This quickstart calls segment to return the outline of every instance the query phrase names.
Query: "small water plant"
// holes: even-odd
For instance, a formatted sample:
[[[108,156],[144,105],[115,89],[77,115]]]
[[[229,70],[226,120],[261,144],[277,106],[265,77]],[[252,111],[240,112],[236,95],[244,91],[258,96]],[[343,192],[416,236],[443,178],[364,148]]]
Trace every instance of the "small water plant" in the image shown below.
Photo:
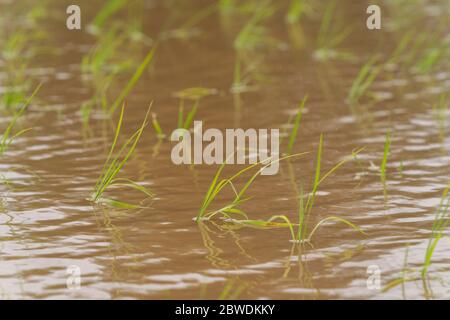
[[[323,135],[321,135],[317,154],[315,174],[311,192],[306,196],[303,192],[303,187],[299,196],[298,223],[293,223],[287,215],[278,214],[272,216],[266,220],[258,220],[250,219],[247,213],[240,209],[239,206],[250,198],[246,197],[246,192],[260,173],[260,170],[253,174],[239,191],[234,185],[234,181],[245,172],[262,164],[259,163],[248,166],[229,178],[219,180],[224,164],[219,168],[209,188],[199,212],[196,218],[197,222],[201,220],[209,220],[219,214],[224,218],[227,223],[236,224],[243,226],[258,228],[289,228],[292,241],[298,243],[309,242],[320,226],[330,221],[336,221],[341,222],[364,234],[364,231],[348,220],[337,216],[329,216],[319,221],[309,233],[308,230],[308,219],[311,215],[319,185],[344,164],[353,159],[353,155],[361,152],[365,148],[361,148],[353,152],[352,156],[346,157],[323,175],[321,173],[321,164],[323,145]],[[217,210],[207,211],[208,208],[226,185],[231,187],[235,195],[234,199],[227,205]],[[280,158],[279,161],[306,154],[307,153],[299,153]],[[240,217],[240,219],[233,218]]]
[[[353,159],[353,154],[358,154],[365,148],[361,148],[353,152],[351,156],[346,157],[325,173],[321,175],[321,163],[323,148],[323,135],[321,135],[317,152],[315,173],[311,190],[308,194],[305,194],[302,185],[300,188],[298,211],[298,223],[294,223],[289,219],[288,215],[274,215],[266,220],[254,220],[248,219],[244,220],[230,219],[228,221],[251,227],[262,228],[289,228],[291,236],[291,241],[295,243],[310,243],[313,236],[323,224],[331,221],[340,222],[365,235],[363,230],[349,220],[336,216],[329,216],[322,219],[315,224],[311,231],[308,230],[310,216],[312,212],[319,187],[325,180],[342,166]],[[274,222],[278,220],[283,222]]]
[[[144,59],[141,63],[136,69],[133,75],[127,83],[114,102],[109,109],[109,114],[113,114],[118,107],[122,104],[124,100],[135,86],[137,82],[140,78],[154,57],[155,53],[157,49],[157,45],[155,45],[148,53]]]
[[[332,0],[327,5],[324,12],[317,39],[316,49],[314,52],[313,57],[318,60],[340,59],[341,60],[351,60],[355,57],[350,53],[336,48],[349,36],[352,31],[350,27],[341,27],[334,17],[337,4],[337,0]]]
[[[32,94],[20,108],[14,112],[13,116],[6,129],[3,133],[0,142],[0,155],[3,155],[7,149],[12,143],[14,140],[28,131],[32,128],[23,129],[17,132],[18,133],[13,133],[14,128],[16,124],[19,119],[25,112],[33,99],[39,90],[42,85],[39,85]]]
[[[203,87],[193,87],[191,88],[184,89],[175,93],[174,96],[179,99],[179,103],[178,118],[177,127],[180,128],[187,129],[191,126],[198,109],[200,100],[206,96],[213,95],[217,93],[216,89],[207,88]],[[187,100],[192,101],[193,103],[190,110],[184,118],[185,106],[185,101]]]
[[[240,31],[236,37],[234,41],[234,49],[239,52],[242,52],[248,50],[252,50],[256,48],[262,44],[273,43],[274,39],[271,38],[267,33],[267,29],[263,27],[262,23],[273,15],[277,11],[277,7],[272,4],[270,0],[264,0],[266,1],[257,2],[257,6],[254,8],[253,15],[243,27]]]
[[[129,137],[119,150],[118,144],[119,136],[123,121],[124,111],[125,108],[123,104],[115,132],[115,136],[108,155],[94,189],[90,199],[93,202],[99,204],[109,204],[121,208],[129,209],[130,208],[140,208],[140,206],[119,200],[108,198],[104,196],[105,191],[106,191],[112,187],[126,187],[131,188],[140,192],[151,198],[154,196],[152,191],[128,178],[117,178],[117,176],[135,151],[137,144],[145,129],[148,123],[148,119],[151,108],[151,104],[140,127],[134,134]],[[118,150],[116,152],[116,146]]]
[[[290,4],[289,5],[288,10],[285,16],[285,21],[289,24],[295,24],[299,22],[303,14],[307,9],[307,5],[305,0],[291,0]]]
[[[442,194],[439,206],[437,211],[435,217],[432,227],[432,232],[429,239],[425,254],[424,262],[422,267],[421,274],[424,278],[427,274],[432,261],[433,254],[440,239],[444,236],[444,232],[450,222],[450,198],[449,194],[450,188],[450,181],[447,186],[444,190]]]
[[[362,66],[352,84],[349,92],[347,98],[347,100],[350,105],[354,105],[358,103],[361,98],[366,94],[368,90],[375,80],[379,73],[380,69],[377,65],[375,67],[376,59],[377,58],[373,57]]]
[[[247,190],[252,184],[256,178],[260,175],[263,168],[270,165],[273,161],[281,161],[290,158],[304,155],[307,152],[284,156],[277,160],[262,162],[257,162],[246,167],[230,177],[221,179],[220,178],[227,162],[226,161],[221,165],[216,173],[204,198],[204,200],[195,219],[196,223],[202,220],[209,220],[219,214],[228,218],[232,215],[236,214],[248,219],[247,213],[238,208],[239,205],[248,200],[245,196]],[[229,204],[219,209],[211,211],[207,211],[211,204],[227,185],[233,190],[235,197]],[[256,168],[257,168],[256,172],[248,179],[242,188],[238,191],[234,183],[244,173]]]
[[[306,102],[308,97],[306,94],[305,96],[299,104],[298,110],[295,116],[293,124],[293,127],[290,135],[286,153],[291,154],[294,145],[298,134],[298,131],[304,108]]]

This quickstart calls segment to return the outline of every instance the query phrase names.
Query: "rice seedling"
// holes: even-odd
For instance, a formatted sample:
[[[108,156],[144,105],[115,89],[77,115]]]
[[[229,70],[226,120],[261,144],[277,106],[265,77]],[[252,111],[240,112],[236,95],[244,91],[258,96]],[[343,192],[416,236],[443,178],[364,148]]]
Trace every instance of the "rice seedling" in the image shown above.
[[[99,30],[103,27],[110,17],[111,17],[125,7],[129,2],[129,0],[108,0],[98,12],[92,22],[92,28],[94,32]]]
[[[296,115],[294,121],[292,130],[290,135],[289,142],[287,148],[287,154],[291,154],[294,145],[297,137],[299,127],[303,112],[304,107],[308,97],[307,94],[302,100],[299,105],[299,107]]]
[[[28,131],[32,128],[23,129],[14,134],[13,135],[13,130],[18,120],[25,112],[36,94],[39,90],[41,85],[39,85],[19,110],[15,112],[5,131],[3,132],[2,137],[0,141],[0,155],[3,155],[4,153],[14,140]]]
[[[385,64],[388,65],[393,65],[397,64],[408,47],[408,46],[411,42],[415,34],[411,31],[404,34],[398,43],[395,49]]]
[[[128,36],[128,32],[120,32],[120,29],[116,26],[111,27],[107,33],[103,35],[89,53],[83,57],[81,67],[83,73],[90,73],[97,82],[106,74],[110,73],[117,74],[121,71],[130,67],[131,63],[130,59],[120,59],[120,62],[113,61],[120,47],[124,47]]]
[[[218,300],[235,300],[246,290],[248,286],[246,283],[242,283],[239,279],[233,279],[229,281],[228,281],[220,294],[218,298]]]
[[[445,138],[445,133],[447,125],[447,117],[448,107],[447,98],[447,94],[443,93],[444,94],[441,94],[437,103],[433,104],[433,112],[435,116],[438,123],[440,137],[443,142]]]
[[[450,181],[447,186],[443,191],[439,206],[437,211],[435,217],[432,227],[432,232],[426,249],[424,262],[422,267],[421,274],[422,278],[426,277],[429,268],[431,264],[433,255],[437,245],[440,240],[444,235],[444,232],[450,222],[450,198],[449,194],[450,188]]]
[[[306,9],[307,5],[305,0],[291,0],[290,5],[289,3],[288,11],[285,17],[285,21],[290,24],[295,24],[299,22],[302,16]]]
[[[157,136],[159,139],[163,139],[165,136],[157,118],[157,117],[156,113],[152,113],[152,123],[153,127],[157,134]]]
[[[313,55],[313,57],[319,60],[337,59],[346,60],[351,60],[355,58],[351,53],[336,49],[351,33],[351,28],[347,27],[343,28],[339,27],[338,22],[334,20],[334,15],[337,4],[337,0],[333,0],[328,3],[325,9],[318,35],[316,49]]]
[[[177,127],[180,128],[187,129],[191,126],[198,109],[200,100],[205,97],[216,94],[218,90],[214,89],[201,87],[192,87],[176,92],[173,96],[179,99],[179,103],[178,118]],[[187,100],[193,101],[192,107],[184,118],[185,104],[186,99]]]
[[[350,156],[346,157],[329,170],[323,175],[321,173],[321,162],[323,150],[323,133],[320,138],[316,159],[316,166],[314,178],[311,191],[306,198],[306,203],[304,202],[303,187],[300,188],[301,192],[300,193],[298,217],[298,227],[297,236],[292,239],[300,243],[304,241],[309,242],[320,226],[329,221],[334,221],[343,223],[356,230],[364,234],[364,232],[357,226],[348,220],[335,216],[329,216],[319,221],[309,233],[308,230],[308,223],[315,201],[316,195],[320,185],[332,174],[345,164],[354,159],[355,155],[359,154],[365,148],[360,148],[352,152]]]
[[[250,50],[254,49],[260,45],[269,43],[274,41],[273,39],[267,35],[266,29],[260,24],[264,21],[270,17],[276,12],[277,8],[273,4],[272,6],[271,0],[267,0],[262,2],[258,3],[253,15],[247,23],[246,23],[237,36],[234,41],[234,47],[236,51],[241,52],[246,50]]]
[[[269,228],[288,228],[290,232],[292,241],[298,243],[305,242],[309,242],[318,229],[324,224],[330,221],[334,221],[341,222],[364,234],[364,231],[348,220],[335,216],[329,216],[319,221],[309,233],[307,229],[308,220],[314,205],[316,195],[320,184],[347,162],[353,159],[352,157],[347,157],[341,161],[323,175],[321,175],[321,164],[323,145],[323,135],[321,135],[317,154],[315,175],[313,181],[312,190],[307,196],[306,204],[304,201],[305,196],[301,187],[298,216],[298,223],[292,223],[287,215],[274,215],[266,220],[257,220],[249,219],[248,215],[242,210],[238,208],[241,204],[250,199],[245,196],[246,192],[260,173],[260,170],[251,176],[240,190],[238,191],[233,182],[237,178],[247,171],[262,164],[258,163],[248,166],[229,178],[219,180],[224,164],[219,168],[209,188],[199,212],[195,221],[207,220],[211,219],[218,214],[222,215],[227,223],[236,224],[249,227],[266,229]],[[226,185],[230,185],[235,195],[234,200],[220,209],[207,212],[207,209]],[[299,153],[280,158],[279,161],[306,154],[307,153]],[[356,154],[360,152],[365,148],[361,148],[354,152]],[[239,216],[243,219],[234,219],[233,216]],[[294,231],[297,227],[297,232]]]
[[[415,269],[407,268],[407,259],[408,249],[405,255],[403,271],[401,277],[393,280],[386,285],[383,289],[383,293],[399,285],[404,286],[404,283],[409,282],[422,280],[422,282],[426,297],[429,297],[429,285],[427,280],[429,269],[431,265],[434,252],[439,242],[445,235],[444,233],[450,222],[450,180],[447,186],[442,193],[439,205],[437,209],[433,223],[431,232],[425,252],[424,257],[424,262],[419,270]],[[408,275],[412,273],[414,275]]]
[[[144,194],[148,197],[153,197],[154,195],[150,190],[128,178],[117,178],[117,176],[123,167],[128,161],[134,152],[138,142],[144,130],[148,123],[148,118],[151,108],[151,104],[148,110],[140,128],[130,137],[126,141],[120,149],[116,152],[116,148],[123,120],[124,110],[124,106],[123,104],[118,123],[115,132],[115,136],[108,155],[98,180],[95,186],[92,194],[90,200],[95,203],[106,203],[121,208],[138,208],[140,206],[126,202],[105,197],[103,193],[112,187],[126,187],[131,188]]]
[[[353,82],[347,97],[347,101],[352,105],[357,104],[359,101],[366,93],[375,80],[379,73],[380,69],[378,66],[375,66],[376,59],[374,57],[370,59],[362,66]]]
[[[147,67],[153,59],[158,45],[155,45],[146,56],[139,66],[138,66],[130,80],[129,80],[112,105],[109,109],[109,114],[113,114],[119,105],[123,103],[124,99],[127,97],[138,81]]]
[[[387,195],[386,182],[386,171],[388,159],[389,153],[390,155],[391,143],[391,136],[390,131],[387,131],[386,135],[384,148],[383,157],[380,167],[380,171],[381,183],[382,181],[385,196]]]

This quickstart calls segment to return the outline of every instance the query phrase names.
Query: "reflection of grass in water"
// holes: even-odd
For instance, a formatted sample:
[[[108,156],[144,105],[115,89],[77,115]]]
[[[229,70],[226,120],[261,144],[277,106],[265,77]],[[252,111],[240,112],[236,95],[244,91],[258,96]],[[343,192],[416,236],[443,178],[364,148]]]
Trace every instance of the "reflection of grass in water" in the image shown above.
[[[229,219],[233,215],[239,215],[247,219],[248,217],[245,212],[237,208],[239,205],[248,200],[248,198],[244,198],[248,189],[252,184],[256,178],[260,175],[263,168],[271,165],[276,161],[278,162],[289,158],[303,155],[307,153],[298,153],[281,158],[277,160],[271,160],[264,162],[258,162],[248,166],[238,172],[229,178],[226,178],[219,180],[222,172],[225,167],[227,161],[224,162],[219,168],[210,185],[203,202],[199,210],[199,212],[195,220],[199,222],[202,220],[209,220],[219,214]],[[236,196],[233,201],[220,209],[208,212],[207,210],[214,200],[226,186],[230,186]],[[252,175],[238,192],[233,182],[246,172],[258,167],[257,172]],[[234,154],[230,155],[234,157]]]
[[[407,70],[422,74],[425,74],[436,69],[440,62],[448,59],[450,52],[449,48],[450,38],[445,38],[445,26],[432,31],[422,31],[418,34],[414,32],[406,32],[399,41],[394,51],[386,62],[387,65],[397,65],[405,70]]]
[[[385,196],[387,195],[386,180],[386,171],[388,159],[389,153],[390,155],[391,143],[391,135],[389,130],[386,134],[383,157],[380,167],[380,173],[381,181],[382,183]]]
[[[0,155],[3,155],[4,153],[14,140],[21,135],[30,130],[30,128],[21,130],[13,135],[13,130],[19,118],[24,114],[34,97],[40,89],[40,84],[20,109],[15,112],[5,131],[3,132],[2,137],[0,141]]]
[[[239,279],[232,279],[228,281],[227,282],[223,289],[218,298],[218,300],[235,300],[247,289],[247,285],[246,283],[242,283]]]
[[[433,111],[439,125],[439,131],[440,137],[442,141],[445,139],[445,132],[447,125],[447,115],[448,107],[447,98],[447,94],[443,93],[444,94],[441,94],[438,102],[434,104],[433,105]]]
[[[104,197],[103,195],[106,190],[113,186],[120,187],[128,187],[144,193],[147,197],[153,197],[153,193],[146,188],[129,179],[123,178],[115,178],[134,152],[138,142],[144,130],[148,123],[148,118],[151,106],[148,111],[141,126],[125,143],[116,154],[114,154],[117,144],[123,120],[124,107],[123,105],[116,129],[114,140],[107,158],[103,167],[102,172],[94,188],[91,200],[96,203],[105,203],[122,208],[137,208],[140,206],[121,201]]]
[[[92,24],[97,30],[102,28],[105,24],[114,14],[118,12],[126,6],[130,1],[128,0],[108,0],[98,12],[94,19],[93,20]]]

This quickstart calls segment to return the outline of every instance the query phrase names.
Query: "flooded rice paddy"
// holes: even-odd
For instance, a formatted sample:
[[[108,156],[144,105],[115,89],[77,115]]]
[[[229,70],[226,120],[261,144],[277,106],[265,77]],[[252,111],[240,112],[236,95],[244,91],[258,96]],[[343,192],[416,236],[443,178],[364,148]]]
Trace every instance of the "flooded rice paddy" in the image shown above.
[[[375,1],[382,9],[382,30],[367,30],[367,1],[339,1],[80,1],[82,30],[67,30],[66,1],[0,1],[0,131],[3,135],[19,110],[26,107],[11,131],[19,134],[0,155],[0,298],[98,299],[399,299],[450,298],[450,241],[447,224],[450,216],[445,191],[450,179],[450,111],[448,107],[450,82],[450,3],[446,0]],[[230,211],[194,221],[220,165],[174,165],[170,157],[174,143],[168,138],[179,123],[180,103],[186,120],[189,112],[207,128],[281,129],[280,151],[286,153],[294,127],[298,129],[290,154],[306,153],[280,161],[278,174],[257,176],[245,193],[247,199]],[[118,185],[106,189],[104,199],[115,199],[122,202],[92,201],[91,197],[113,142],[123,101],[125,106],[117,149],[140,127],[152,100],[151,114],[134,151],[118,174],[145,187],[152,195]],[[297,237],[299,206],[306,207],[311,206],[304,221],[305,233],[294,241],[287,220],[266,221],[274,215],[287,216]],[[220,210],[236,198],[230,183],[211,203],[207,210]],[[253,175],[249,170],[232,182],[238,192]],[[227,165],[222,174],[229,178],[247,165]],[[346,160],[314,189],[316,173],[322,177],[342,160]],[[71,277],[80,275],[80,289],[71,287]],[[296,126],[299,104],[307,95],[300,120]],[[41,84],[28,106],[25,102]]]

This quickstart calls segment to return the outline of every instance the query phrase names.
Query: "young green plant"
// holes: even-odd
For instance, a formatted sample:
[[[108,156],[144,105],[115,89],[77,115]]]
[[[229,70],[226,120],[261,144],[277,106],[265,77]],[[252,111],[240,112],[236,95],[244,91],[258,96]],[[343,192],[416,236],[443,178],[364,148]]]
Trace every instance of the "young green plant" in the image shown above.
[[[286,152],[287,154],[291,154],[294,145],[298,134],[298,131],[303,112],[304,107],[308,97],[307,94],[302,100],[299,105],[299,107],[296,115],[294,121],[292,130],[290,136],[289,141]]]
[[[17,133],[13,134],[13,130],[18,120],[25,112],[33,99],[39,90],[41,86],[40,84],[20,109],[15,112],[5,131],[3,133],[0,142],[0,155],[4,155],[3,154],[15,139],[31,129],[31,128],[24,129],[17,132]]]
[[[376,58],[371,58],[362,66],[353,82],[347,97],[347,101],[352,105],[357,104],[361,98],[365,95],[371,85],[372,85],[379,73],[380,69],[379,67],[375,66]]]
[[[143,133],[148,123],[148,119],[151,108],[151,104],[140,127],[134,134],[129,137],[123,145],[117,152],[115,151],[118,143],[119,135],[123,123],[124,107],[123,105],[122,107],[118,123],[115,132],[115,136],[106,161],[101,172],[101,174],[94,188],[91,199],[94,203],[106,203],[121,208],[139,208],[140,206],[119,200],[103,197],[106,190],[112,187],[128,187],[138,191],[144,194],[148,197],[153,197],[154,195],[150,190],[128,178],[117,178],[117,176],[123,167],[128,161],[135,150],[138,142]]]

